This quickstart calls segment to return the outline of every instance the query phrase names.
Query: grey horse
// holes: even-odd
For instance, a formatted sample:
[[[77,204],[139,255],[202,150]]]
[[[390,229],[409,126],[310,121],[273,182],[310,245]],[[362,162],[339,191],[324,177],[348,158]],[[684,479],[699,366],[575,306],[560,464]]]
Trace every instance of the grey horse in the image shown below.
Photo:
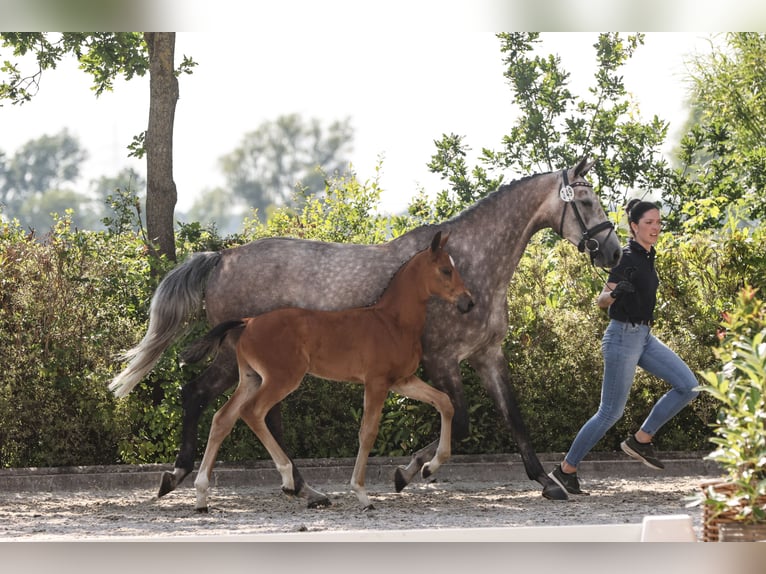
[[[501,346],[508,329],[507,294],[511,278],[532,235],[549,227],[590,255],[593,265],[610,268],[620,261],[621,245],[591,185],[584,177],[594,164],[583,158],[576,167],[528,176],[504,185],[451,219],[438,224],[420,226],[388,242],[376,245],[342,244],[286,238],[268,238],[218,252],[197,252],[163,278],[151,301],[148,331],[138,345],[124,353],[128,364],[108,386],[118,397],[127,395],[153,367],[166,349],[184,332],[189,317],[204,303],[209,324],[213,325],[289,306],[313,309],[341,309],[372,304],[379,298],[395,271],[438,231],[450,234],[451,252],[460,264],[460,272],[477,305],[471,313],[463,315],[442,300],[430,301],[423,338],[422,369],[434,386],[450,395],[455,411],[451,434],[458,441],[468,436],[468,413],[460,372],[460,361],[466,361],[474,368],[508,426],[519,449],[528,477],[542,484],[544,498],[564,500],[568,494],[547,476],[533,448],[509,380],[509,367]],[[234,347],[225,344],[204,372],[183,387],[182,443],[172,472],[163,472],[158,497],[172,491],[193,470],[200,414],[211,401],[239,380]],[[396,469],[395,488],[400,492],[420,470],[424,463],[433,458],[438,440],[415,452],[409,465]],[[294,466],[295,494],[305,498],[310,507],[330,504],[328,498],[308,485]],[[281,418],[278,405],[270,412],[267,422],[277,440],[281,442]]]

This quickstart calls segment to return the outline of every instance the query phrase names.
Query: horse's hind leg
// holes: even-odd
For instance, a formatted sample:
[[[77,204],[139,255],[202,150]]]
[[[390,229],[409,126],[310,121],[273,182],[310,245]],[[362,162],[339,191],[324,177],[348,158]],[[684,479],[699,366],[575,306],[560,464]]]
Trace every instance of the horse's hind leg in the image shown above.
[[[314,508],[330,506],[331,503],[327,495],[315,489],[305,481],[291,458],[294,491],[290,493],[300,498],[307,499],[307,508]],[[282,433],[281,403],[276,403],[269,411],[265,418],[265,422],[270,432],[281,449],[285,450]]]
[[[237,366],[234,351],[229,347],[222,347],[213,362],[196,378],[185,385],[182,390],[183,419],[182,423],[181,444],[172,472],[163,472],[157,497],[161,497],[176,489],[183,479],[193,471],[196,451],[199,419],[204,410],[212,400],[236,383],[237,379]]]
[[[494,400],[499,410],[509,427],[512,435],[519,448],[527,475],[530,479],[535,480],[543,486],[542,496],[546,498],[556,500],[568,500],[568,494],[546,474],[535,452],[527,429],[518,406],[516,398],[510,383],[507,363],[499,347],[488,348],[483,354],[471,358],[470,362],[479,372],[483,384]]]
[[[393,385],[392,390],[405,396],[430,404],[436,408],[440,415],[440,422],[441,426],[440,435],[434,455],[429,461],[424,463],[421,470],[423,478],[427,478],[435,472],[451,455],[451,429],[454,410],[450,399],[447,394],[432,387],[414,375]]]

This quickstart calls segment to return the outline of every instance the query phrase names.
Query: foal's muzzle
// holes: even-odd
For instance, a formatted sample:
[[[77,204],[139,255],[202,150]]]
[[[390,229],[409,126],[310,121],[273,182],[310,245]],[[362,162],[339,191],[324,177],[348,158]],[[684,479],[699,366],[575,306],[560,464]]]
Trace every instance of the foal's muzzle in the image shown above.
[[[456,306],[461,313],[466,313],[470,311],[475,305],[474,301],[471,294],[469,292],[465,292],[459,296],[456,302]]]

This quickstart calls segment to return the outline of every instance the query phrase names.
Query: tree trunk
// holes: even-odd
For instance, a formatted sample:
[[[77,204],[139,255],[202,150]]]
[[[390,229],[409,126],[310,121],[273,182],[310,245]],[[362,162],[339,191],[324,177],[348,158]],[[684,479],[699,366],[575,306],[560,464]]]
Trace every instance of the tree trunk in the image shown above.
[[[174,211],[177,199],[177,191],[173,176],[173,164],[172,160],[174,115],[179,92],[178,81],[174,71],[175,33],[153,33],[145,32],[144,36],[148,49],[150,65],[150,104],[148,125],[145,141],[147,168],[146,222],[149,241],[157,245],[159,254],[175,262]]]

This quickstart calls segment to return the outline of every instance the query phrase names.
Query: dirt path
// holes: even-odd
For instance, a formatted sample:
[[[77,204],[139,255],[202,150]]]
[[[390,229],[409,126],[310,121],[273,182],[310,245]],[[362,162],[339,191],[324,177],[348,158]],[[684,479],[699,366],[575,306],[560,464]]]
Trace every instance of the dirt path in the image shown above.
[[[211,490],[209,515],[194,512],[194,489],[182,488],[159,500],[153,499],[154,493],[146,489],[108,492],[0,493],[0,540],[80,540],[145,536],[159,539],[187,535],[218,535],[356,530],[390,530],[641,523],[644,516],[691,514],[699,539],[701,512],[698,508],[686,508],[685,497],[695,494],[704,476],[662,478],[594,479],[582,484],[592,495],[575,497],[565,503],[544,500],[536,484],[526,480],[499,484],[470,481],[413,484],[399,495],[385,485],[370,485],[370,495],[376,510],[362,513],[356,498],[345,484],[322,485],[322,489],[331,497],[332,506],[321,509],[306,509],[305,501],[287,497],[274,487],[218,487]]]

